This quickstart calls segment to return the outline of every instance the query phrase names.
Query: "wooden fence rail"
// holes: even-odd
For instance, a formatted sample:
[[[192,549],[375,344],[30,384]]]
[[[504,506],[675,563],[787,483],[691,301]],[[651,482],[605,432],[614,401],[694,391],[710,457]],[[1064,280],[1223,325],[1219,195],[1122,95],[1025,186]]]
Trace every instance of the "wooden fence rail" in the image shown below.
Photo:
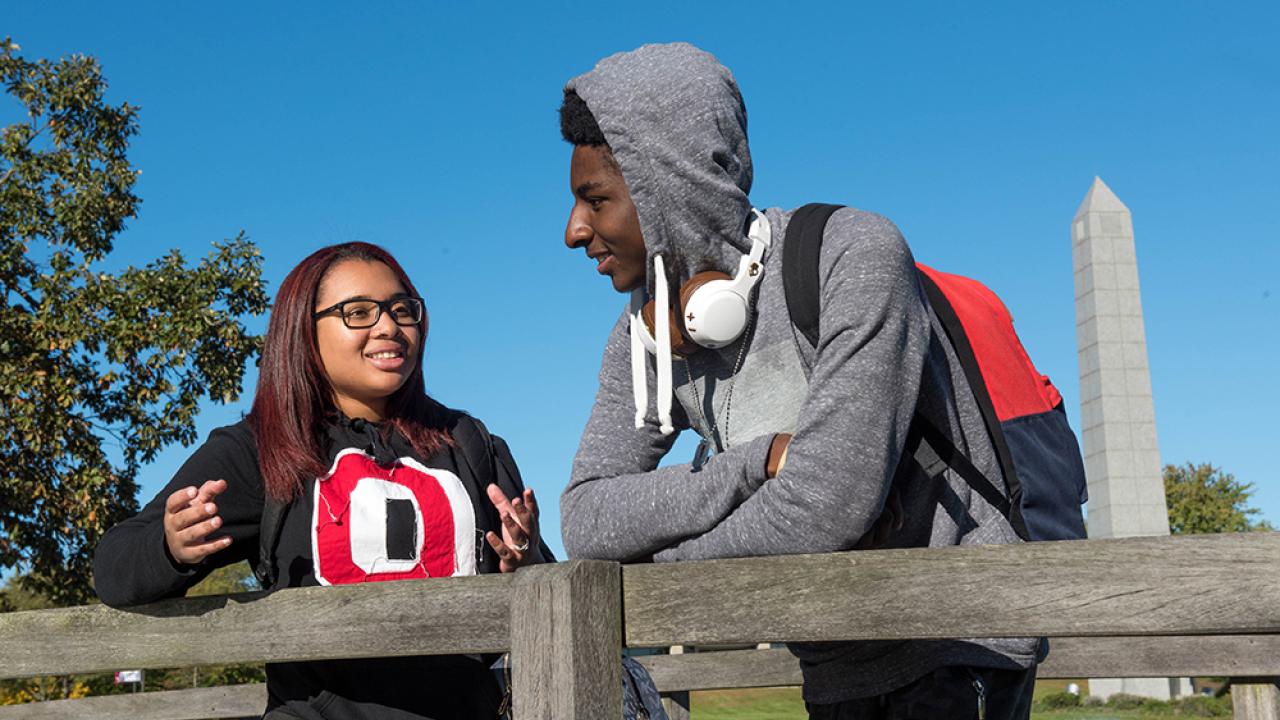
[[[1280,635],[1237,635],[1212,637],[1098,638],[1051,638],[1051,655],[1037,670],[1037,679],[1070,679],[1094,677],[1189,677],[1228,676],[1244,678],[1280,676]],[[648,656],[637,658],[649,671],[659,689],[664,692],[799,685],[801,681],[799,663],[787,650],[779,648]]]
[[[493,601],[511,594],[512,576],[491,575],[453,579],[293,589],[286,592],[214,596],[164,601],[119,612],[101,605],[0,614],[0,677],[106,672],[126,666],[148,668],[252,662],[274,662],[331,659],[337,654],[349,658],[504,651],[509,647],[509,615],[506,603]]]
[[[980,637],[1231,634],[1280,632],[1280,533],[1030,543],[1013,546],[976,546],[758,558],[665,564],[624,566],[625,643],[631,647],[833,640]]]
[[[1280,674],[1280,636],[1270,635],[1213,636],[1136,638],[1053,638],[1051,657],[1038,667],[1038,679],[1071,679],[1089,677],[1232,676],[1241,679],[1265,679],[1274,682]],[[91,717],[103,720],[194,720],[200,718],[240,718],[260,713],[266,702],[265,684],[250,684],[238,686],[130,694],[0,707],[0,720],[11,718],[34,720],[74,717]],[[801,684],[798,660],[785,649],[752,649],[638,657],[664,695],[689,691],[792,686]]]
[[[1040,677],[1130,677],[1212,675],[1263,677],[1280,675],[1280,533],[1249,534],[881,551],[632,566],[596,561],[576,561],[525,569],[514,575],[318,588],[170,601],[119,611],[99,606],[0,614],[0,678],[98,672],[129,668],[383,656],[511,651],[517,720],[599,718],[615,715],[621,702],[618,654],[621,647],[873,639],[1052,636],[1052,654],[1040,670]],[[0,708],[0,719],[83,716],[134,720],[233,717],[260,712],[266,701],[261,685],[50,702]],[[798,663],[783,649],[643,657],[662,691],[797,684]],[[1277,718],[1280,710],[1274,686],[1249,684],[1236,702],[1238,718]]]

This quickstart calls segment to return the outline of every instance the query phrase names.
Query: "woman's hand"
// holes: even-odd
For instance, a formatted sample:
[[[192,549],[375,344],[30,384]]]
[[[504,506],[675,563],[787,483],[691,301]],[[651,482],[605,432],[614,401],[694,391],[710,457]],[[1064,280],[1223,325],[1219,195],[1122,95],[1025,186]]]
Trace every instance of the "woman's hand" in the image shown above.
[[[502,521],[502,537],[491,531],[486,534],[486,539],[500,558],[500,572],[511,572],[523,566],[543,562],[539,549],[540,541],[537,504],[532,489],[525,489],[522,496],[509,500],[496,484],[489,484],[486,490],[490,500],[498,511]]]
[[[229,536],[207,541],[208,536],[222,526],[222,520],[217,514],[217,507],[212,500],[228,488],[225,480],[206,481],[199,489],[192,486],[174,492],[167,500],[163,520],[165,539],[170,556],[178,563],[184,565],[196,565],[213,553],[223,550],[231,544]]]

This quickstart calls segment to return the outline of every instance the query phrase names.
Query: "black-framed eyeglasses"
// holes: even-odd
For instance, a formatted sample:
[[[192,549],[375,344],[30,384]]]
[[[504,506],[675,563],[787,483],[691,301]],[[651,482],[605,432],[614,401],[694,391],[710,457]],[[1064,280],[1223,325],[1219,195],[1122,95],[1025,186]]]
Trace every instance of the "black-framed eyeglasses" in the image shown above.
[[[313,319],[318,319],[336,311],[346,327],[353,329],[364,329],[376,325],[385,311],[396,324],[402,326],[414,326],[422,321],[424,308],[422,299],[414,297],[402,297],[383,301],[367,299],[353,299],[344,301],[313,313]]]

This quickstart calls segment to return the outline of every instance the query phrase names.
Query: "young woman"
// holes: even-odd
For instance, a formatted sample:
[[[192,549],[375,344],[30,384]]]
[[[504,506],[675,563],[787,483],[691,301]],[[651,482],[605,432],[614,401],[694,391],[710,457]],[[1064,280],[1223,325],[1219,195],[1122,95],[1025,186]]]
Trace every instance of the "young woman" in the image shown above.
[[[539,539],[536,500],[524,487],[505,443],[481,430],[476,420],[436,403],[425,394],[421,360],[428,319],[422,302],[400,265],[383,249],[363,242],[321,248],[294,268],[281,284],[265,339],[255,400],[248,416],[239,423],[216,430],[141,513],[111,529],[96,548],[94,580],[99,597],[110,606],[127,606],[180,595],[217,567],[246,559],[265,571],[271,589],[508,571],[551,558]],[[499,694],[491,671],[477,658],[447,656],[273,664],[267,667],[270,718],[494,718]]]

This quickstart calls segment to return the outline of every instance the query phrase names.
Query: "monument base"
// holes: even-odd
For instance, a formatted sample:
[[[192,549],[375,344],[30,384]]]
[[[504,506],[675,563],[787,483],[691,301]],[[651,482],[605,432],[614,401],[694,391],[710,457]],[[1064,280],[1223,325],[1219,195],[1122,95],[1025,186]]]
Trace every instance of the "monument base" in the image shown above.
[[[1089,695],[1106,700],[1116,694],[1126,694],[1166,701],[1178,697],[1189,695],[1193,693],[1189,679],[1185,678],[1110,678],[1106,679],[1089,679]]]

